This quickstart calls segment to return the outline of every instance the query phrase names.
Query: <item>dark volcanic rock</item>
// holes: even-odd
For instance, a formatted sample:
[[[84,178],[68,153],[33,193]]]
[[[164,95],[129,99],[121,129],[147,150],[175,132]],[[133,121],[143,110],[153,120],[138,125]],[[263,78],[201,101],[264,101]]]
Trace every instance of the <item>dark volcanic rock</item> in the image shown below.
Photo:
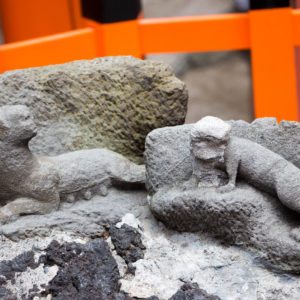
[[[40,260],[46,265],[55,265],[59,266],[59,270],[57,274],[49,283],[44,294],[51,294],[53,299],[61,300],[72,299],[87,299],[104,300],[113,299],[114,294],[119,292],[119,278],[120,276],[117,265],[110,251],[108,244],[104,240],[98,239],[90,242],[84,245],[76,243],[66,243],[62,245],[55,241],[50,244],[46,250],[46,254]]]
[[[111,238],[116,250],[117,254],[121,256],[126,262],[128,264],[135,262],[138,260],[143,258],[144,256],[143,250],[145,250],[145,247],[142,242],[140,233],[134,228],[124,223],[120,229],[114,226],[110,227],[110,232]]]
[[[30,251],[22,253],[13,259],[8,261],[4,261],[0,262],[0,287],[1,287],[9,280],[13,280],[15,276],[15,273],[19,273],[23,272],[29,267],[33,268],[37,267],[37,265],[34,260],[34,252]]]
[[[0,287],[0,299],[5,300],[18,300],[16,296],[11,293],[12,292],[7,289],[2,287]]]
[[[194,283],[190,284],[184,284],[178,292],[168,300],[220,300],[220,298],[216,296],[212,295],[210,295],[205,291],[199,288],[198,284]]]
[[[5,300],[17,300],[17,296],[13,295],[11,291],[5,288],[5,286],[10,280],[14,285],[15,274],[25,272],[28,267],[33,268],[35,268],[39,265],[35,263],[34,256],[34,252],[30,251],[22,253],[13,259],[0,262],[0,299]]]

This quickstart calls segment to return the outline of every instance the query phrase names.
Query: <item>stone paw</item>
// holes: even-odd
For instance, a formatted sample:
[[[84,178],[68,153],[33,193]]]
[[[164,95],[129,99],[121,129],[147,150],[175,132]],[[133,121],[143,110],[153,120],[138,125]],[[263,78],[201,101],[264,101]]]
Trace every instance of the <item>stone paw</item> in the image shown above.
[[[104,197],[108,195],[109,191],[108,187],[106,186],[108,185],[103,185],[105,184],[101,185],[99,188],[99,191],[100,195]]]
[[[14,220],[15,219],[13,215],[11,213],[5,212],[4,212],[0,210],[0,225],[3,225],[8,223]]]
[[[93,196],[91,191],[90,190],[86,190],[88,191],[85,191],[83,196],[84,200],[90,200],[92,197]]]
[[[69,203],[73,203],[77,200],[76,199],[74,194],[69,194],[65,197],[65,201]]]
[[[197,182],[194,180],[190,180],[185,182],[182,184],[182,190],[184,191],[197,188]]]
[[[217,192],[222,193],[227,193],[233,191],[235,189],[235,185],[234,184],[230,184],[230,183],[228,184],[217,188]]]

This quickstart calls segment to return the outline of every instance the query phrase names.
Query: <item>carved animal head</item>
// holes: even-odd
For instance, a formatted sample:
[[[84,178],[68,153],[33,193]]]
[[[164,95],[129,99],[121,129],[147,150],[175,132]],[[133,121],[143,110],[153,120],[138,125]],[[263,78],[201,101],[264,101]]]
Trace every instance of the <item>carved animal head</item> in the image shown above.
[[[191,131],[191,151],[194,156],[198,159],[205,161],[220,162],[224,162],[224,155],[227,144],[229,139],[229,135],[231,130],[231,126],[222,120],[214,117],[209,116],[203,118],[194,125]]]
[[[37,128],[33,118],[33,116],[27,106],[21,105],[8,105],[0,107],[0,140],[13,143],[27,142],[34,137],[37,133]]]

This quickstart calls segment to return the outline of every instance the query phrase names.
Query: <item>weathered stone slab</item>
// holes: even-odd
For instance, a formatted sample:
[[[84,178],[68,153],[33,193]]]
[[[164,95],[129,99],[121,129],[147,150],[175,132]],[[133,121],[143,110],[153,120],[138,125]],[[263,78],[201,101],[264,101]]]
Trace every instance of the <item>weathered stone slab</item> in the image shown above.
[[[26,104],[35,115],[39,133],[31,144],[32,150],[38,154],[56,155],[67,151],[88,148],[108,148],[126,156],[136,162],[141,162],[144,149],[145,136],[153,129],[161,127],[182,124],[186,114],[188,94],[184,83],[177,79],[165,64],[158,62],[141,60],[130,57],[109,57],[90,60],[76,61],[71,63],[7,72],[0,76],[0,105],[9,104]]]
[[[198,232],[206,234],[230,245],[238,245],[254,251],[262,262],[278,270],[294,273],[300,273],[300,244],[298,240],[293,237],[293,231],[296,236],[300,226],[299,217],[290,211],[281,204],[279,200],[265,193],[261,193],[257,190],[245,184],[241,184],[236,187],[236,189],[228,193],[217,193],[212,189],[193,189],[183,192],[180,188],[164,189],[159,190],[151,199],[149,203],[152,212],[156,217],[170,228],[174,229],[181,232]]]
[[[296,122],[282,122],[278,125],[275,119],[268,118],[255,120],[252,124],[240,121],[235,122],[231,121],[232,128],[231,135],[222,140],[227,124],[209,117],[201,120],[195,126],[188,125],[159,129],[150,133],[146,140],[145,163],[146,161],[147,185],[151,194],[148,201],[151,210],[155,217],[170,228],[180,231],[198,231],[232,245],[238,245],[255,252],[260,260],[281,271],[300,273],[300,243],[299,198],[300,176],[300,124]],[[225,183],[214,185],[213,179],[218,176],[219,172],[225,173]],[[209,124],[208,119],[215,122]],[[222,148],[224,153],[222,158]]]
[[[142,191],[122,191],[113,189],[106,197],[96,196],[92,199],[88,201],[83,200],[73,203],[65,203],[61,205],[60,210],[46,215],[25,216],[11,223],[1,226],[0,232],[11,240],[18,241],[21,239],[31,238],[36,236],[45,237],[51,235],[52,231],[67,232],[73,232],[79,237],[97,237],[105,235],[105,227],[120,220],[122,216],[130,212],[139,215],[143,209],[147,206],[146,199],[146,192]]]
[[[118,264],[121,286],[116,291],[120,300],[146,299],[150,300],[166,300],[185,295],[184,297],[191,295],[197,296],[205,290],[209,294],[218,296],[221,300],[244,299],[250,300],[265,299],[271,299],[298,300],[300,296],[299,276],[270,272],[257,263],[257,253],[246,253],[241,247],[225,246],[203,234],[185,233],[179,233],[167,229],[153,218],[147,205],[145,192],[124,192],[114,191],[105,198],[98,197],[93,200],[74,203],[71,207],[62,209],[64,212],[55,212],[47,216],[24,216],[22,220],[3,226],[3,230],[8,238],[1,235],[0,264],[12,267],[4,270],[5,274],[0,271],[1,275],[5,275],[9,272],[14,276],[11,283],[10,278],[0,278],[0,295],[19,295],[29,299],[28,295],[37,294],[51,286],[52,291],[61,285],[67,285],[86,272],[88,276],[83,276],[88,284],[99,273],[90,271],[89,264],[95,262],[95,256],[91,256],[91,261],[84,254],[87,250],[100,255],[97,260],[102,261],[101,256],[111,262],[108,266],[115,265],[107,251],[96,252],[90,247],[92,239],[106,237],[109,233],[106,229],[122,218],[122,222],[117,224],[117,228],[121,228],[125,224],[133,227],[141,233],[142,241],[146,248],[144,257],[134,262],[133,266],[136,270],[135,275],[129,273],[125,262],[117,253],[108,237],[107,242],[111,245],[113,257]],[[33,263],[45,261],[40,259],[41,255],[46,255],[53,266],[40,264],[38,268],[32,267],[31,256],[25,256],[33,251],[35,260]],[[61,251],[52,252],[49,245],[53,240],[59,242]],[[58,276],[70,262],[70,267],[62,282],[58,281]],[[91,290],[100,289],[101,285],[91,284]],[[77,299],[77,295],[80,291],[75,289],[71,299]],[[183,282],[192,283],[191,289],[183,286]],[[138,219],[128,216],[129,212],[133,213]],[[20,267],[20,263],[27,268],[24,272]],[[108,276],[116,272],[106,272]],[[18,273],[12,273],[17,267]],[[115,281],[112,275],[110,283]],[[63,249],[68,249],[67,254]],[[75,258],[69,260],[70,256]],[[196,288],[197,283],[200,289]]]
[[[176,182],[184,181],[190,177],[192,170],[192,161],[190,153],[190,132],[193,125],[188,123],[187,125],[163,128],[152,131],[146,138],[145,160],[147,165],[147,181],[148,189],[152,192],[156,191],[161,187],[167,185],[176,185]],[[274,118],[262,118],[256,120],[250,124],[244,121],[230,121],[232,128],[231,135],[238,137],[248,139],[261,145],[279,154],[299,168],[300,166],[300,123],[283,121],[278,124]]]
[[[0,179],[0,220],[2,224],[12,221],[25,214],[45,214],[58,209],[62,201],[73,202],[77,199],[90,199],[95,195],[107,195],[111,186],[130,189],[137,188],[145,188],[145,165],[137,165],[123,156],[113,151],[106,149],[96,149],[75,151],[52,157],[34,155],[27,146],[37,132],[36,126],[31,113],[25,105],[5,105],[0,108],[0,166],[1,170]]]

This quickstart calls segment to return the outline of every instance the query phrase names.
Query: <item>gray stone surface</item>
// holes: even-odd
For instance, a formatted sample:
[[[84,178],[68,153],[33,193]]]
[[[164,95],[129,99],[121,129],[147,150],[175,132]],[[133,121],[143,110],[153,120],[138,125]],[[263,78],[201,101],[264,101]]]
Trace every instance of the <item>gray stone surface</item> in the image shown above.
[[[146,142],[145,158],[147,163],[147,184],[150,191],[154,192],[160,187],[168,184],[172,185],[177,181],[184,181],[189,178],[192,172],[192,159],[190,153],[190,132],[193,126],[191,123],[186,125],[163,128],[152,131],[147,137]],[[230,121],[232,128],[231,135],[237,137],[248,139],[261,145],[282,156],[287,160],[293,163],[296,167],[300,168],[300,124],[296,122],[283,121],[278,124],[274,118],[262,118],[250,123],[243,121]]]
[[[208,237],[204,234],[180,233],[169,230],[148,216],[146,219],[139,218],[142,229],[143,242],[146,248],[145,257],[134,263],[136,270],[134,277],[127,275],[121,279],[123,291],[140,298],[145,298],[155,294],[161,300],[168,299],[178,291],[184,283],[197,283],[199,288],[224,300],[297,300],[300,296],[299,276],[290,275],[279,273],[273,273],[259,265],[256,253],[248,253],[242,250],[241,247],[225,246]]]
[[[61,65],[57,65],[7,72],[0,76],[0,105],[9,104],[25,104],[32,109],[36,117],[39,133],[30,145],[33,151],[38,154],[56,155],[67,151],[85,148],[105,147],[120,153],[137,162],[141,162],[141,157],[144,150],[144,144],[145,136],[153,129],[166,126],[182,124],[186,114],[188,97],[186,88],[184,83],[177,79],[165,64],[158,62],[140,60],[130,57],[109,57],[85,61],[78,61]]]
[[[262,146],[246,139],[232,137],[229,141],[228,145],[225,151],[225,165],[229,180],[228,186],[231,190],[235,187],[237,179],[240,178],[261,190],[269,193],[280,200],[284,205],[300,214],[300,169],[281,156]]]
[[[250,300],[298,300],[300,296],[300,287],[299,276],[290,275],[282,273],[274,273],[266,269],[258,262],[256,253],[242,251],[241,247],[222,245],[217,240],[209,238],[206,234],[180,233],[167,229],[151,215],[146,199],[146,192],[134,192],[113,190],[106,198],[100,197],[95,197],[90,201],[82,201],[69,205],[59,212],[54,212],[46,216],[26,216],[15,222],[2,227],[0,257],[0,261],[13,261],[15,257],[29,251],[34,251],[35,263],[43,255],[47,253],[48,245],[54,240],[58,241],[64,247],[71,243],[84,244],[95,238],[107,238],[109,234],[106,228],[110,227],[122,218],[122,222],[115,225],[120,229],[125,224],[135,228],[141,235],[143,244],[145,248],[144,257],[133,263],[135,270],[135,275],[128,273],[125,261],[118,255],[108,237],[107,242],[111,245],[112,253],[118,264],[120,275],[121,293],[117,299],[147,299],[155,295],[161,300],[166,300],[181,291],[184,283],[193,283],[198,285],[200,289],[223,300],[243,299]],[[5,282],[5,287],[20,299],[22,295],[28,295],[30,290],[36,285],[38,291],[43,291],[59,273],[60,265],[64,265],[69,255],[63,256],[55,256],[56,261],[62,260],[59,265],[47,266],[42,264],[36,269],[27,268],[24,272],[17,272],[12,281]],[[85,256],[79,257],[77,262],[84,262]],[[198,294],[197,288],[189,291]],[[70,256],[74,254],[69,246]]]
[[[120,220],[122,216],[130,212],[137,216],[141,216],[147,205],[146,198],[146,193],[143,191],[123,191],[112,189],[110,193],[105,197],[97,196],[88,201],[83,200],[72,203],[63,203],[59,211],[56,211],[46,215],[27,216],[23,216],[19,219],[13,222],[1,226],[1,233],[8,238],[17,242],[24,239],[39,236],[45,238],[56,232],[69,233],[67,232],[75,233],[78,238],[97,237],[105,235],[107,226]]]
[[[160,188],[168,185],[176,185],[177,182],[181,182],[189,179],[192,174],[192,162],[189,145],[190,143],[190,131],[193,125],[182,125],[184,126],[167,127],[152,131],[146,138],[146,143],[144,157],[147,165],[146,170],[146,181],[147,189],[150,193],[154,193]]]
[[[155,216],[161,221],[174,230],[206,233],[222,242],[239,246],[250,249],[257,254],[257,259],[268,266],[281,271],[296,273],[300,274],[300,243],[293,236],[293,230],[300,227],[300,221],[298,216],[285,208],[278,200],[267,194],[263,194],[257,190],[245,184],[239,184],[233,191],[226,193],[217,193],[213,188],[192,189],[184,192],[179,188],[167,189],[163,189],[156,193],[150,201],[150,207]]]
[[[260,145],[245,138],[230,137],[231,125],[218,118],[208,116],[203,118],[194,125],[191,131],[191,142],[190,147],[193,160],[193,177],[197,179],[197,184],[204,186],[215,186],[224,192],[235,189],[237,179],[241,179],[261,190],[275,196],[286,206],[300,213],[300,169],[280,155]]]
[[[261,259],[277,269],[296,273],[300,273],[300,223],[298,214],[286,208],[289,207],[299,213],[300,185],[300,169],[283,157],[273,152],[284,153],[286,158],[293,156],[293,162],[299,161],[298,152],[300,127],[298,123],[284,122],[279,125],[272,119],[257,120],[250,125],[242,122],[230,122],[234,129],[233,134],[229,137],[231,126],[219,119],[207,116],[194,125],[156,130],[147,137],[145,157],[147,169],[147,184],[153,196],[149,198],[150,207],[155,216],[169,227],[182,231],[202,231],[229,243],[255,249]],[[262,143],[265,147],[246,138],[248,137]],[[241,180],[247,183],[240,185]],[[291,149],[291,145],[297,146]]]
[[[89,200],[95,194],[106,196],[111,185],[130,189],[144,187],[145,179],[145,166],[135,164],[119,154],[106,149],[99,149],[76,151],[54,157],[40,157],[32,154],[28,147],[28,143],[37,134],[37,128],[30,110],[24,105],[7,105],[0,108],[0,164],[1,168],[0,183],[0,202],[2,206],[0,210],[0,222],[6,223],[15,219],[21,215],[34,214],[45,214],[58,209],[61,201],[74,202],[77,198]]]
[[[228,146],[228,141],[231,129],[230,125],[218,118],[207,116],[196,123],[192,128],[190,134],[191,139],[190,144],[190,154],[192,157],[193,173],[187,184],[190,185],[190,183],[199,187],[203,186],[206,187],[224,188],[225,186],[229,186],[227,175],[225,170],[227,164],[226,157]]]

